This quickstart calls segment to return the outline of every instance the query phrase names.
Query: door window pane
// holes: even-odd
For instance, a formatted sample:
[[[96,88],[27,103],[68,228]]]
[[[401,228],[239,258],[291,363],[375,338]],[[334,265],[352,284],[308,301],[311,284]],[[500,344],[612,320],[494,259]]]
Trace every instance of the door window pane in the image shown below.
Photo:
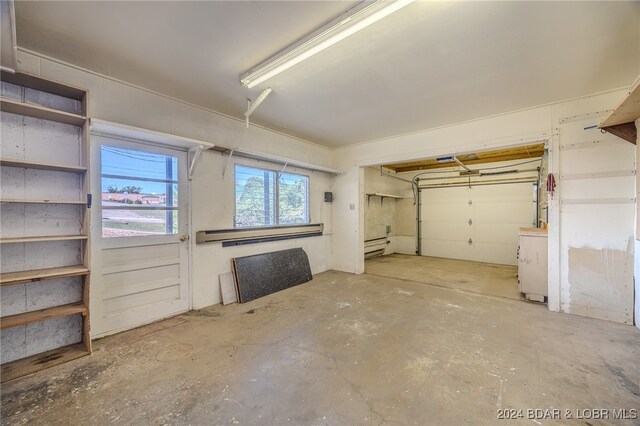
[[[102,238],[152,235],[177,233],[178,225],[178,204],[177,157],[163,155],[143,151],[105,146],[101,146],[101,173]]]

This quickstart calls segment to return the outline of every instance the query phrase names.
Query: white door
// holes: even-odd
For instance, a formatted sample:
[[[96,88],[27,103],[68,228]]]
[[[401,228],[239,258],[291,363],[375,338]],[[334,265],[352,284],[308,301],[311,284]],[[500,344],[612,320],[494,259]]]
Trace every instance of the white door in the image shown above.
[[[520,227],[532,227],[534,222],[534,191],[532,182],[512,184],[424,189],[421,190],[421,255],[511,265],[517,265],[517,252],[518,231]]]
[[[96,337],[128,329],[189,310],[188,249],[187,152],[93,135],[92,140],[92,161],[94,173],[92,177],[92,291],[92,337]]]

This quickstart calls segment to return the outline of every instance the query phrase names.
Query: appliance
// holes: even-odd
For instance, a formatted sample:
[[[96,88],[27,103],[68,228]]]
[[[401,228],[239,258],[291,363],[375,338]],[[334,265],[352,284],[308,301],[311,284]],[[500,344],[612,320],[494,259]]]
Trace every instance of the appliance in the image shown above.
[[[287,48],[244,74],[240,78],[241,85],[251,88],[280,73],[329,47],[413,2],[415,0],[379,0],[374,2],[364,1],[355,6],[345,13]]]

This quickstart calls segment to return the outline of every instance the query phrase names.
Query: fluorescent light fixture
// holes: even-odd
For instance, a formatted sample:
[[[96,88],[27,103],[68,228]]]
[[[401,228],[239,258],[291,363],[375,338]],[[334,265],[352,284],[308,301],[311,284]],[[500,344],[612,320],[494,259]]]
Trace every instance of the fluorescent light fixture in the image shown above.
[[[251,88],[280,73],[374,23],[413,2],[415,0],[378,0],[373,2],[367,1],[362,2],[334,20],[305,37],[291,46],[255,67],[240,77],[241,84],[247,88]]]

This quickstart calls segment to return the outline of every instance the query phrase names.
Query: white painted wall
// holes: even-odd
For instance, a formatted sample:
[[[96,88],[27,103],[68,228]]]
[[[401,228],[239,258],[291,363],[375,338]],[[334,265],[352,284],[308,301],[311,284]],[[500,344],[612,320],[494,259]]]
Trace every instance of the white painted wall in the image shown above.
[[[222,302],[219,289],[218,274],[232,271],[230,258],[298,247],[302,247],[309,256],[312,273],[316,274],[327,270],[327,251],[331,236],[331,204],[324,202],[324,192],[330,191],[333,178],[325,173],[287,167],[287,172],[309,176],[310,194],[310,219],[312,223],[325,223],[324,236],[228,247],[223,248],[221,243],[215,242],[192,245],[193,283],[193,303],[195,309]],[[232,228],[235,211],[235,197],[234,164],[241,164],[280,171],[282,167],[268,162],[233,157],[223,177],[222,171],[229,157],[216,152],[210,151],[204,153],[192,180],[192,220],[196,231],[201,230]]]
[[[346,173],[337,177],[333,188],[337,195],[333,213],[334,232],[329,267],[343,271],[360,273],[364,271],[362,238],[363,230],[360,210],[363,202],[360,167],[372,165],[406,161],[472,151],[505,148],[528,142],[549,140],[552,146],[552,155],[558,151],[558,127],[562,118],[601,111],[612,108],[626,95],[624,89],[525,110],[434,129],[373,141],[336,150],[337,167]],[[559,216],[559,205],[553,200],[550,205],[549,292],[549,310],[560,311],[560,290],[570,286],[561,268],[560,261]],[[586,230],[587,237],[595,247],[604,248],[608,243],[606,236],[596,230]],[[557,175],[562,172],[560,166],[551,159],[550,170]],[[610,221],[625,220],[624,216],[611,212]],[[608,182],[602,185],[611,185],[613,191],[615,183]]]
[[[634,286],[633,281],[635,213],[635,148],[633,144],[593,127],[606,118],[608,112],[594,113],[560,118],[558,146],[554,161],[559,169],[556,179],[558,185],[554,200],[559,203],[559,222],[550,226],[559,230],[560,253],[561,311],[629,324],[633,324],[634,296]]]
[[[242,148],[333,168],[332,152],[327,148],[252,125],[247,129],[242,121],[119,81],[48,58],[20,52],[18,70],[89,90],[89,115],[93,118],[210,142],[230,148]],[[311,221],[325,223],[325,236],[225,248],[218,243],[195,245],[195,234],[191,237],[192,263],[192,299],[194,308],[199,308],[220,302],[218,274],[230,271],[229,258],[301,246],[309,255],[313,274],[327,270],[327,252],[331,238],[331,208],[323,202],[322,192],[331,190],[331,177],[322,173],[290,168],[289,171],[310,175],[311,207]],[[199,163],[190,187],[192,231],[233,227],[234,200],[233,163],[229,167],[226,178],[221,178],[225,161],[219,153],[205,152]],[[235,161],[266,167],[269,163],[236,159]],[[92,287],[100,288],[97,273],[92,279]],[[97,166],[93,165],[92,173],[99,173]],[[100,324],[93,324],[97,329],[101,329]],[[92,304],[99,300],[93,297]]]

